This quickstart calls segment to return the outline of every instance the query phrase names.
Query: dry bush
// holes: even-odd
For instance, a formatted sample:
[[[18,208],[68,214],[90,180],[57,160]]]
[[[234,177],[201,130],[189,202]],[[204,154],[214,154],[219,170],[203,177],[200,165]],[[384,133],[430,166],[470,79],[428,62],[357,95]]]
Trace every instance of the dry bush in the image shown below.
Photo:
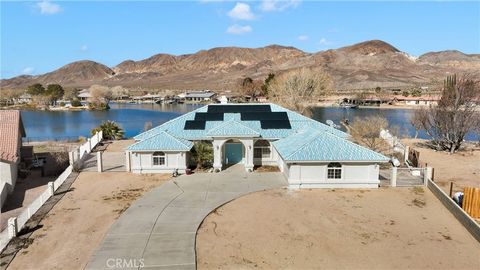
[[[309,109],[310,104],[318,101],[323,97],[329,94],[333,88],[333,84],[328,74],[324,71],[320,69],[313,69],[303,68],[284,73],[277,76],[272,80],[269,86],[269,98],[272,102],[305,115],[311,113]]]
[[[372,150],[385,153],[389,151],[391,148],[385,140],[380,137],[380,132],[389,128],[389,124],[386,118],[379,116],[367,116],[369,117],[359,118],[360,117],[355,118],[349,129],[352,138],[355,142]]]

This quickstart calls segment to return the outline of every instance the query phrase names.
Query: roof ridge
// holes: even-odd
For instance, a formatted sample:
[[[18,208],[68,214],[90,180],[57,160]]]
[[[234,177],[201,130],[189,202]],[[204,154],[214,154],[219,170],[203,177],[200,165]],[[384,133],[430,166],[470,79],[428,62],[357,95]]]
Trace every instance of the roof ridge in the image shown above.
[[[233,119],[229,119],[231,120],[225,121],[221,124],[207,131],[207,135],[208,134],[214,131],[227,125],[231,122],[233,122],[240,125],[245,128],[254,132],[257,134],[260,134],[257,131],[245,125],[237,120]]]
[[[295,154],[305,147],[313,141],[317,139],[317,137],[313,137],[312,139],[308,140],[299,147],[298,148],[298,149],[289,154],[286,158],[293,156]],[[297,135],[301,132],[305,132],[305,130],[301,130],[300,132],[295,132],[297,133],[290,135]],[[313,130],[317,133],[321,133],[320,132],[314,129],[308,127],[308,129],[312,129]],[[291,136],[287,136],[285,139],[289,137]]]
[[[177,142],[186,147],[192,147],[181,140],[183,139],[181,139],[176,137],[164,130],[162,130],[156,134],[149,137],[143,140],[137,142],[131,145],[124,149],[128,149],[137,145],[143,143],[148,140],[154,139],[156,137],[160,135],[165,134]],[[187,139],[186,141],[188,141]]]
[[[181,139],[174,136],[166,131],[161,131],[166,134],[180,143],[185,146],[188,147],[188,145],[184,143]]]
[[[381,155],[387,158],[389,158],[388,157],[378,152],[366,147],[359,144],[351,141],[346,138],[344,138],[337,136],[334,134],[328,133],[330,132],[324,132],[327,133],[329,135],[330,135],[343,140],[350,144],[352,144],[356,146],[365,149],[363,150],[367,150],[376,154]]]

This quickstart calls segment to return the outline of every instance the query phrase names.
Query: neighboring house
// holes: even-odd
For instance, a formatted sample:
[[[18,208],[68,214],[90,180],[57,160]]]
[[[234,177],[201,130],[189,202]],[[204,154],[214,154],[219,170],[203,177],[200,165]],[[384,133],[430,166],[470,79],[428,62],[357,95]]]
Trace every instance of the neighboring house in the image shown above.
[[[19,104],[27,104],[31,102],[32,100],[32,96],[30,94],[26,93],[25,93],[21,95],[20,95],[17,100],[16,102]]]
[[[1,206],[2,206],[8,194],[13,191],[17,179],[18,165],[20,162],[20,151],[22,144],[22,137],[26,136],[21,116],[20,111],[16,110],[0,110],[0,176]]]
[[[399,97],[398,100],[400,101],[404,101],[406,105],[424,105],[422,106],[429,105],[437,105],[439,100],[440,100],[440,96],[421,96],[419,97]]]
[[[199,101],[197,102],[206,101],[211,101],[216,97],[216,93],[209,91],[198,91],[194,92],[190,92],[186,93],[185,98],[186,101]]]
[[[84,89],[80,91],[77,96],[80,101],[87,101],[92,98],[92,96],[89,90],[88,89]]]
[[[213,166],[215,170],[220,170],[231,164],[242,163],[247,171],[252,171],[255,165],[263,165],[278,166],[292,187],[340,187],[377,188],[379,183],[379,163],[389,162],[387,157],[349,141],[349,135],[341,131],[274,104],[214,104],[208,105],[174,119],[134,137],[137,142],[126,148],[127,170],[136,173],[160,173],[171,172],[177,169],[181,173],[185,172],[189,164],[191,150],[195,141],[207,141],[213,145]]]

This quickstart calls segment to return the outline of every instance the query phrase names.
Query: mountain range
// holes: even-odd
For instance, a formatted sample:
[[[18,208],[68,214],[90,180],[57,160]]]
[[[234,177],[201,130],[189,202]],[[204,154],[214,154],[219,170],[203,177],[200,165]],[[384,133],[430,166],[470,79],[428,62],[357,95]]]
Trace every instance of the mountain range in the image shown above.
[[[43,84],[58,83],[64,86],[75,87],[87,87],[93,84],[99,84],[113,86],[138,87],[150,89],[207,89],[218,90],[233,89],[243,78],[264,79],[268,73],[276,74],[301,67],[322,68],[330,74],[337,90],[347,90],[373,88],[378,86],[400,88],[413,85],[428,85],[442,80],[446,75],[454,73],[467,73],[480,77],[480,54],[467,54],[454,50],[426,53],[418,57],[414,57],[381,40],[372,40],[345,47],[312,53],[308,53],[293,47],[274,45],[258,48],[220,47],[183,55],[157,54],[139,61],[127,60],[113,67],[109,67],[100,63],[88,60],[73,62],[51,72],[35,76],[24,75],[0,81],[0,88],[5,89],[20,89],[37,82]]]

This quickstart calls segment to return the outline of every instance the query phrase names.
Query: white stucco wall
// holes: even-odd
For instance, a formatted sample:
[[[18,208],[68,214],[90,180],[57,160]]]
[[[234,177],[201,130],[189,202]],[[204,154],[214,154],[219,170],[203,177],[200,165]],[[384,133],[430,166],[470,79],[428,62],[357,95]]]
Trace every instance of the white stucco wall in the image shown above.
[[[350,163],[342,163],[342,170],[341,179],[327,179],[327,167],[328,163],[293,163],[285,165],[288,169],[288,173],[283,175],[288,175],[288,181],[290,186],[296,188],[377,188],[379,183],[379,166],[375,164],[348,162]]]
[[[179,173],[185,173],[187,166],[187,156],[186,152],[165,152],[165,165],[158,166],[152,164],[153,152],[132,152],[130,157],[131,161],[131,171],[135,173],[172,173],[176,169],[178,169]]]
[[[1,187],[4,182],[7,186],[8,192],[10,193],[12,192],[16,182],[17,178],[17,169],[18,165],[16,163],[12,163],[0,162],[0,185]]]

